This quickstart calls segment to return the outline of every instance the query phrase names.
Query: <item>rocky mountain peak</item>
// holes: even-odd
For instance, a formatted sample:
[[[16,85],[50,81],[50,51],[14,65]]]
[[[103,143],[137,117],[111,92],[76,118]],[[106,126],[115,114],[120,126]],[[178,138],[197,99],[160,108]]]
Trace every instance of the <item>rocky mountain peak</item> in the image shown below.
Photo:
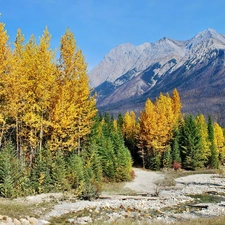
[[[192,52],[196,51],[196,47],[199,52],[200,47],[201,48],[216,49],[220,49],[220,48],[224,49],[225,47],[225,39],[223,35],[219,34],[213,29],[210,28],[200,32],[187,42],[188,43],[186,46],[187,49],[192,50]]]
[[[120,45],[111,50],[104,58],[100,64],[89,73],[91,84],[95,89],[98,94],[97,106],[100,111],[109,111],[112,113],[124,112],[130,109],[137,112],[142,109],[147,98],[155,98],[161,92],[165,93],[170,92],[176,87],[180,93],[183,104],[184,113],[196,113],[201,112],[206,115],[211,114],[225,125],[225,36],[218,33],[210,28],[199,33],[192,38],[186,41],[180,41],[174,40],[164,37],[153,43],[146,42],[138,46],[128,43]]]

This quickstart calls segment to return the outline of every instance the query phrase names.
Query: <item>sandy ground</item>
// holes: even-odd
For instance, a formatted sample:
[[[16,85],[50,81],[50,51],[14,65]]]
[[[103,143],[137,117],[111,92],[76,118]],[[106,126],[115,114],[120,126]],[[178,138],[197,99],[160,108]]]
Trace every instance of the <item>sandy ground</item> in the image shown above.
[[[149,171],[137,168],[134,168],[135,176],[134,180],[125,184],[124,188],[128,188],[138,193],[142,193],[140,192],[146,193],[153,194],[157,191],[157,187],[156,183],[164,179],[164,175],[160,172]]]

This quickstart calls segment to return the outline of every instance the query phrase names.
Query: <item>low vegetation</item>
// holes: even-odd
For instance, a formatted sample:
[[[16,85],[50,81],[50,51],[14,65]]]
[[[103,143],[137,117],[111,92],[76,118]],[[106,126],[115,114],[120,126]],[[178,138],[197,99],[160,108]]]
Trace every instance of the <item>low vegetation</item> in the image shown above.
[[[224,225],[224,223],[225,217],[223,216],[219,217],[213,218],[208,218],[192,219],[183,221],[179,221],[172,223],[169,224],[172,225],[208,225]],[[146,225],[167,225],[168,223],[160,221],[158,223],[157,221],[148,223],[149,222],[144,222],[129,220],[130,219],[125,219],[123,220],[110,223],[110,225]],[[95,225],[101,225],[97,223],[96,223]]]
[[[20,218],[33,217],[38,218],[42,215],[45,214],[51,210],[54,206],[56,202],[56,201],[53,200],[49,202],[43,202],[35,204],[29,204],[26,200],[26,202],[21,201],[23,202],[9,200],[5,200],[1,199],[0,208],[1,215],[6,216],[13,218]]]

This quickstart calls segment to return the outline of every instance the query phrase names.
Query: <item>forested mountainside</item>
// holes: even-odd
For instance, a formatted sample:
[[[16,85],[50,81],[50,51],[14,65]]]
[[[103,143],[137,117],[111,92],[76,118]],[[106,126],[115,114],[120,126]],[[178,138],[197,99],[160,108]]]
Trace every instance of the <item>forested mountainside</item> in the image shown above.
[[[111,50],[104,58],[100,64],[89,73],[90,83],[97,93],[98,98],[97,106],[100,111],[108,111],[115,114],[129,110],[133,110],[138,113],[140,109],[142,109],[147,98],[154,100],[161,92],[165,93],[167,92],[171,93],[175,87],[179,91],[183,105],[182,111],[187,114],[191,113],[195,115],[202,112],[205,116],[212,115],[213,119],[225,125],[224,101],[225,97],[224,66],[225,36],[212,29],[208,29],[185,41],[177,41],[167,38],[163,38],[154,43],[145,43],[139,46],[135,46],[131,44],[123,44]]]

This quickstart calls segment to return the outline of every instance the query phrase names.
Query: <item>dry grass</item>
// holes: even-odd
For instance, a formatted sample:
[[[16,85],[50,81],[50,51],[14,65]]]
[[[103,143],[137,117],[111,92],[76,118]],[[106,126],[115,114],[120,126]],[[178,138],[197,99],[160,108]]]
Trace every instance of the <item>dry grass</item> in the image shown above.
[[[102,186],[102,194],[106,194],[110,195],[108,194],[115,195],[136,195],[136,192],[132,191],[131,189],[127,188],[124,187],[125,183],[123,182],[119,183],[115,182],[107,182],[109,183],[104,183]]]
[[[199,174],[218,174],[218,170],[214,169],[204,169],[193,171],[180,170],[176,171],[171,169],[171,170],[162,171],[162,172],[164,175],[164,179],[156,183],[162,187],[175,186],[176,184],[175,179],[181,177],[192,175]]]
[[[7,199],[0,199],[0,215],[7,216],[12,217],[10,218],[15,218],[20,219],[18,218],[32,217],[39,218],[40,216],[41,215],[51,211],[51,210],[55,204],[55,202],[54,201],[48,202],[44,202],[36,204],[30,204],[25,202],[21,202],[13,200]]]
[[[170,225],[224,225],[225,223],[225,216],[219,216],[221,217],[210,218],[206,218],[192,219],[184,221],[179,221],[174,223],[170,223]],[[136,221],[129,219],[122,219],[108,224],[111,225],[168,225],[168,223],[160,221],[153,221],[149,222],[141,221]],[[100,223],[93,223],[93,225],[100,225]]]

